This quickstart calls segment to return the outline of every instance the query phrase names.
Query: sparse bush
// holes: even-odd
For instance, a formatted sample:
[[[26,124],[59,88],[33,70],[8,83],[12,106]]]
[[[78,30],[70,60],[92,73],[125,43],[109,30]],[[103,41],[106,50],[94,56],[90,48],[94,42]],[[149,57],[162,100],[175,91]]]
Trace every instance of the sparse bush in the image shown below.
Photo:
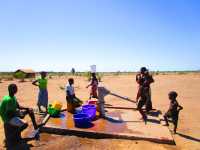
[[[159,75],[160,72],[158,71],[157,70],[155,74],[158,75]]]
[[[119,74],[120,76],[120,73],[122,72],[118,71],[113,74],[118,76]]]
[[[181,72],[177,72],[176,74],[181,75],[187,74],[187,72],[185,71],[179,71]]]
[[[159,75],[161,73],[158,71],[154,71],[153,70],[152,75]]]
[[[62,74],[59,73],[58,76],[60,79],[62,76]]]
[[[97,73],[97,78],[99,82],[102,82],[103,74],[101,73]]]
[[[26,76],[27,75],[22,72],[17,72],[17,74],[16,72],[14,76],[18,79],[22,79],[19,81],[23,82],[26,80],[24,80]]]
[[[65,90],[65,87],[64,86],[60,86],[59,87],[61,90]]]
[[[9,81],[13,81],[15,79],[11,76],[6,76],[5,75],[4,80]]]
[[[13,73],[11,72],[0,72],[0,82],[4,81],[3,80],[7,81],[11,81],[15,78],[13,78]]]
[[[84,75],[87,79],[89,82],[91,79],[91,73],[89,72],[85,72]]]

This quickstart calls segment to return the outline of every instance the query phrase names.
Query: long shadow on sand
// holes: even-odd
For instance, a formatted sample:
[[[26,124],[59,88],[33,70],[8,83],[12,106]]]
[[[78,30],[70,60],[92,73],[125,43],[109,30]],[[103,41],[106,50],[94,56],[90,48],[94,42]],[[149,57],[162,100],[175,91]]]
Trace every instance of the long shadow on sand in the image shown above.
[[[155,119],[149,119],[148,117],[147,122],[155,123],[156,124],[160,124],[160,121]]]
[[[191,136],[180,133],[178,133],[176,134],[186,139],[198,142],[200,142],[200,139],[193,137],[191,137]]]

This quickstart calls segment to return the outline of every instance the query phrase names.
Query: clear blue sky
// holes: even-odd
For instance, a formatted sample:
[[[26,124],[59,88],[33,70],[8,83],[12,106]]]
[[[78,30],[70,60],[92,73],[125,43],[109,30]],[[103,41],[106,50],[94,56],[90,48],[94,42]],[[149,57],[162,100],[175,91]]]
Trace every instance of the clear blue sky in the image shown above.
[[[12,71],[18,68],[32,68],[39,71],[42,70],[68,71],[73,67],[80,71],[88,70],[91,64],[97,64],[97,71],[126,71],[138,70],[142,66],[146,66],[153,70],[191,70],[200,69],[200,0],[0,0],[0,71]]]

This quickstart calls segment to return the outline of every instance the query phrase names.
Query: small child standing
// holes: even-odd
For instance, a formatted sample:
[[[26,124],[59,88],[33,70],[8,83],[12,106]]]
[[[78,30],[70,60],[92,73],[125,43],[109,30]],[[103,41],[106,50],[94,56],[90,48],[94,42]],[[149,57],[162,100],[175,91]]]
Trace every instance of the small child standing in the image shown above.
[[[176,133],[178,122],[179,111],[183,109],[183,107],[179,105],[176,99],[178,95],[175,91],[171,91],[168,95],[170,101],[170,105],[168,110],[165,114],[164,117],[166,124],[164,125],[169,126],[168,119],[168,118],[172,118],[172,119],[174,126],[174,133]]]
[[[79,99],[76,97],[74,88],[73,84],[74,86],[74,80],[73,78],[69,78],[68,80],[68,84],[66,86],[66,98],[68,111],[73,113],[75,109],[76,108],[81,106],[83,102]]]
[[[48,93],[47,86],[48,80],[46,78],[47,74],[48,73],[44,72],[39,73],[41,74],[41,78],[32,82],[32,84],[39,87],[38,102],[37,104],[39,109],[39,112],[42,112],[41,106],[45,107],[45,108],[47,112],[48,100]]]
[[[97,91],[98,87],[98,80],[95,73],[92,73],[92,77],[91,82],[86,88],[89,88],[87,87],[91,86],[90,96],[89,99],[93,98],[97,98],[98,99]]]

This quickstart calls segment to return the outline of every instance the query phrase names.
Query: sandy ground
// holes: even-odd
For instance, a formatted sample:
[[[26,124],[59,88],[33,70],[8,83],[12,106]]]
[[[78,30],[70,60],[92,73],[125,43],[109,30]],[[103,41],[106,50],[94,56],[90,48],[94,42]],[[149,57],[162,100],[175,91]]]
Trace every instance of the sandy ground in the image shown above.
[[[175,90],[179,93],[178,100],[180,104],[184,107],[184,110],[180,113],[180,117],[178,129],[178,134],[174,136],[177,145],[173,146],[160,144],[143,141],[136,141],[113,139],[95,139],[81,138],[73,136],[58,136],[54,135],[42,134],[40,142],[30,142],[34,146],[30,149],[58,149],[62,150],[69,149],[120,149],[128,150],[127,149],[135,150],[139,149],[160,150],[177,150],[181,149],[188,150],[200,150],[200,108],[199,104],[200,94],[200,75],[196,74],[187,74],[183,75],[160,75],[154,76],[155,82],[152,86],[152,94],[153,104],[154,108],[159,109],[163,112],[167,110],[169,102],[167,97],[167,93],[171,90]],[[115,93],[122,96],[126,96],[130,98],[135,99],[137,89],[137,85],[135,82],[135,76],[127,75],[122,75],[118,76],[104,76],[101,83],[105,87]],[[38,90],[36,87],[32,86],[31,82],[25,82],[21,83],[17,81],[3,81],[0,85],[0,98],[7,94],[7,85],[11,83],[15,83],[19,86],[19,91],[17,94],[18,101],[23,105],[31,107],[35,107],[36,103]],[[49,91],[49,101],[59,100],[65,103],[65,91],[60,88],[66,84],[68,77],[53,77],[53,79],[49,79],[48,89]],[[89,96],[89,89],[85,88],[88,83],[86,78],[80,77],[74,77],[75,81],[76,92],[77,96],[86,101]],[[3,145],[4,133],[2,123],[0,123],[0,149],[3,149]]]

